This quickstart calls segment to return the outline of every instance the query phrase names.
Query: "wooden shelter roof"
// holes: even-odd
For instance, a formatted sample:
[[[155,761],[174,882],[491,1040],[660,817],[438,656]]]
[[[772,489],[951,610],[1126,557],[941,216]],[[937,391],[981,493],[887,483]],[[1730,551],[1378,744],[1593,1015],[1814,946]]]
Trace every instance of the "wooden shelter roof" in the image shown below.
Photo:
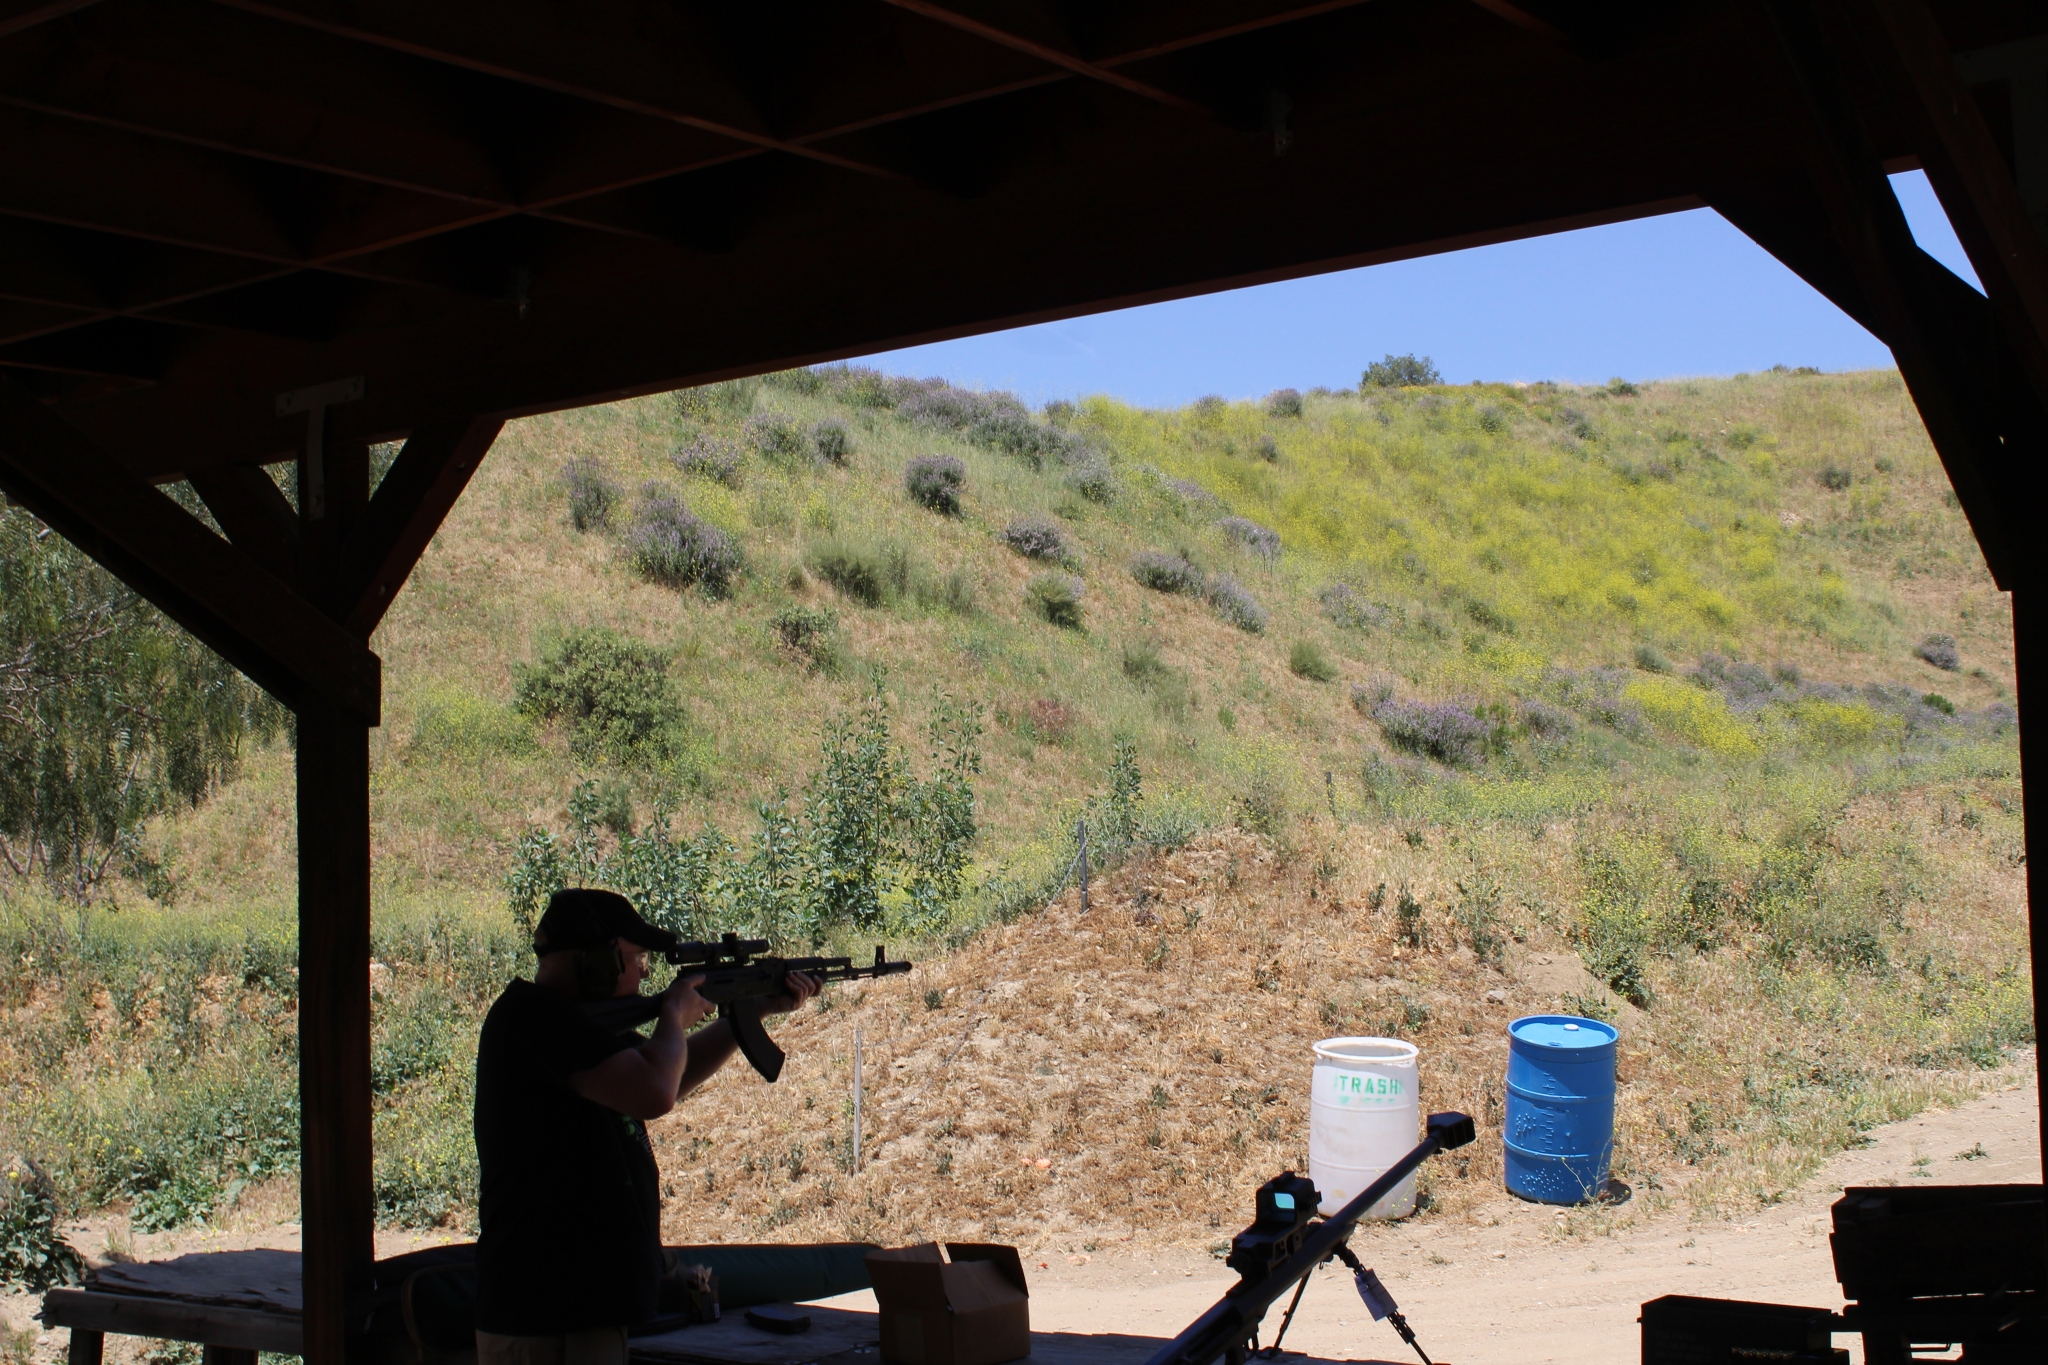
[[[2048,5],[2020,0],[757,0],[0,0],[0,485],[298,710],[308,1357],[330,1365],[344,1348],[343,1289],[360,1281],[368,1256],[367,729],[379,715],[375,625],[506,418],[1003,327],[1688,208],[1714,207],[1891,347],[1997,578],[2014,593],[2023,718],[2048,671],[2034,534],[2048,425]],[[1925,167],[1985,287],[1974,291],[1916,247],[1884,172]],[[208,526],[151,487],[187,478],[212,515]],[[395,438],[405,449],[373,491],[365,448]],[[258,466],[298,460],[296,508]]]

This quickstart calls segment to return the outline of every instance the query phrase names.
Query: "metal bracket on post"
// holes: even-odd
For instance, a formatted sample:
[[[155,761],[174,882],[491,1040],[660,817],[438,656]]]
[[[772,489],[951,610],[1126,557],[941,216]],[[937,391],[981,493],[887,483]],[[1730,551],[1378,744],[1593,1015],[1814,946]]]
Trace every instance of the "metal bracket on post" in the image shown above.
[[[359,400],[364,396],[364,378],[358,375],[278,394],[275,400],[275,415],[283,417],[304,413],[308,414],[308,426],[303,455],[300,493],[302,517],[312,522],[324,519],[326,511],[325,456],[326,414],[329,407]]]

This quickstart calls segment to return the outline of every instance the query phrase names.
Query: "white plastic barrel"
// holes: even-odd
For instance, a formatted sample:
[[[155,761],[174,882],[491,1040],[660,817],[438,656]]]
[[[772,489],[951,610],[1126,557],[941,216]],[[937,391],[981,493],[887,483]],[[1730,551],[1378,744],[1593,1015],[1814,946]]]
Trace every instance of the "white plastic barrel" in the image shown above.
[[[1310,1117],[1309,1174],[1322,1197],[1321,1213],[1333,1215],[1421,1141],[1416,1046],[1397,1039],[1345,1036],[1315,1043]],[[1368,1218],[1397,1218],[1412,1213],[1416,1204],[1413,1173],[1368,1211]]]

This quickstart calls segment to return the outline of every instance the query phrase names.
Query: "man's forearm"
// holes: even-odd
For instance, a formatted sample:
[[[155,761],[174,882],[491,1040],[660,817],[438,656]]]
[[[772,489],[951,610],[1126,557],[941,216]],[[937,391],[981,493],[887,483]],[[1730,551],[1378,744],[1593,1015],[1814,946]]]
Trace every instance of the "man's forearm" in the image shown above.
[[[687,1060],[681,1072],[677,1093],[678,1100],[688,1094],[715,1074],[736,1051],[736,1043],[730,1025],[726,1020],[720,1019],[686,1036]]]
[[[652,1034],[638,1049],[652,1071],[658,1084],[665,1090],[668,1086],[680,1084],[690,1055],[689,1038],[681,1024],[665,1013],[660,1017]]]

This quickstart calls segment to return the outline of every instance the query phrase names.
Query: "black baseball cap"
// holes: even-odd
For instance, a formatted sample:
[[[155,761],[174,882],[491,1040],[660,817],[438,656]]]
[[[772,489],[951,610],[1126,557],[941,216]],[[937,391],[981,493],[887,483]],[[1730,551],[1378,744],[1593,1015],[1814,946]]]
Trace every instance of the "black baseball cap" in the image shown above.
[[[664,950],[678,942],[674,933],[646,922],[624,896],[610,890],[574,888],[554,892],[535,930],[535,953],[539,954],[592,947],[619,938],[651,950]]]

